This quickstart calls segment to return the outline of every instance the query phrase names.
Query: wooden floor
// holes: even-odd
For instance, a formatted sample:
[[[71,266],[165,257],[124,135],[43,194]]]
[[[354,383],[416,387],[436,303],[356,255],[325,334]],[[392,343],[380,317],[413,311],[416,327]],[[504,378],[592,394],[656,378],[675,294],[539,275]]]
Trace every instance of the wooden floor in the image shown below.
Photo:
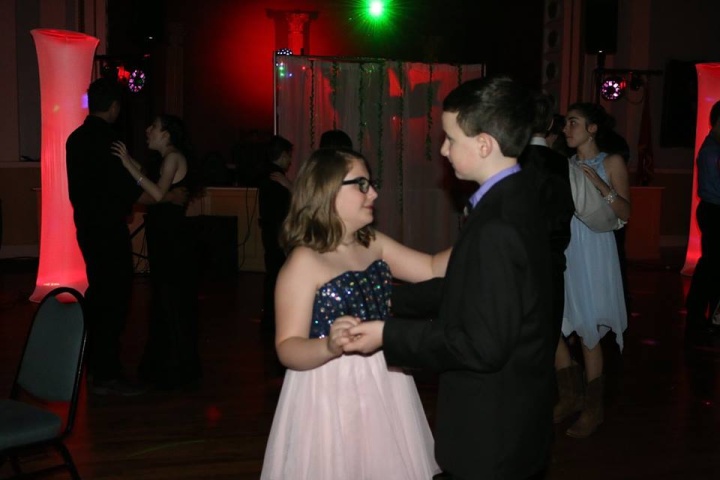
[[[201,344],[205,373],[201,390],[189,394],[153,392],[135,398],[99,397],[83,392],[76,428],[68,444],[84,479],[136,479],[159,480],[202,479],[258,479],[265,445],[282,381],[275,364],[270,341],[261,334],[258,322],[262,274],[242,273],[236,277],[204,280],[201,291],[202,333]],[[682,252],[665,252],[663,260],[643,264],[631,263],[629,271],[632,315],[625,337],[625,348],[621,356],[610,337],[604,340],[608,379],[606,421],[594,436],[583,441],[564,436],[565,425],[558,426],[549,480],[581,479],[720,479],[720,339],[688,347],[683,340],[683,294],[689,280],[678,275]],[[0,263],[0,395],[8,392],[34,305],[27,300],[34,284],[33,262],[19,260]],[[124,340],[124,360],[131,374],[137,364],[145,338],[149,285],[147,277],[137,276],[135,282],[133,313]],[[415,376],[432,425],[436,393],[435,376],[425,373]],[[10,471],[7,465],[0,468],[0,479]],[[48,459],[38,455],[32,462],[43,463]],[[65,474],[50,478],[69,478]]]

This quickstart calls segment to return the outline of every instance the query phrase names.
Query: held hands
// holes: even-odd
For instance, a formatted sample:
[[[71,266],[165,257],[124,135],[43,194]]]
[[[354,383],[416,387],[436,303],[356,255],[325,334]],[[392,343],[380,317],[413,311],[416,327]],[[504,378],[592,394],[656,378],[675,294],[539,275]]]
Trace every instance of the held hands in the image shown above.
[[[382,347],[384,325],[385,321],[376,320],[359,323],[355,326],[349,328],[348,333],[350,340],[344,343],[343,350],[346,353],[355,353],[370,354]]]
[[[347,316],[338,317],[331,325],[329,334],[327,337],[327,348],[333,356],[339,356],[343,354],[343,349],[346,344],[351,341],[351,337],[349,333],[349,329],[360,324],[360,318],[345,315]]]

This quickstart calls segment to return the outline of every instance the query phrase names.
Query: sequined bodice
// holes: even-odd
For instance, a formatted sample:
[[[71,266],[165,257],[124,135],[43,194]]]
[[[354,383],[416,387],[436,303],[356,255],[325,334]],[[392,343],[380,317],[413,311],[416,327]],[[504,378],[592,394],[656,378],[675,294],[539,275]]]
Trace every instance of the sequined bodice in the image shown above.
[[[334,278],[323,285],[316,291],[309,338],[321,338],[327,336],[331,325],[335,319],[344,315],[352,315],[364,320],[384,319],[388,317],[391,291],[391,282],[392,276],[388,266],[383,260],[377,260],[363,271],[348,271]]]
[[[600,152],[597,156],[589,159],[583,160],[578,159],[577,155],[573,155],[571,158],[572,163],[573,161],[577,166],[584,165],[589,166],[595,170],[600,177],[606,182],[608,182],[608,177],[604,165],[604,160],[608,154],[604,152]]]

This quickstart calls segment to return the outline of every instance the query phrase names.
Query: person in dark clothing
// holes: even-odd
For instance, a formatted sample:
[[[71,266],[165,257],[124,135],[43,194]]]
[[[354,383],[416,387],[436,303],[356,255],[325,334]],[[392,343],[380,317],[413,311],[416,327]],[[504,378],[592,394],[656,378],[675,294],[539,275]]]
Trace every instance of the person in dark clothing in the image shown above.
[[[261,322],[264,330],[274,330],[274,291],[278,273],[284,262],[286,257],[285,253],[279,244],[279,237],[282,224],[288,212],[290,201],[292,185],[285,175],[291,164],[293,146],[291,142],[280,136],[275,136],[269,141],[266,160],[259,180],[259,207],[261,235],[264,250],[265,274],[263,297],[263,310]]]
[[[353,147],[352,141],[349,135],[343,130],[334,129],[325,131],[321,136],[319,144],[319,148],[337,148],[352,149]]]
[[[720,101],[715,103],[711,109],[709,119],[710,129],[699,150],[696,161],[697,179],[697,194],[700,200],[696,212],[696,219],[701,235],[701,255],[696,265],[686,300],[687,313],[685,331],[687,341],[701,340],[709,333],[716,333],[716,328],[710,319],[717,307],[720,296]]]
[[[556,324],[559,336],[564,307],[564,273],[566,266],[565,251],[570,241],[570,222],[575,210],[569,179],[569,166],[568,159],[548,146],[546,136],[551,129],[553,121],[552,102],[546,94],[538,95],[536,117],[533,126],[533,133],[529,143],[518,158],[518,162],[524,171],[532,174],[540,195],[550,241],[553,277],[553,320]]]
[[[501,478],[507,480],[541,478],[548,463],[553,432],[552,426],[554,354],[558,338],[557,326],[552,322],[552,274],[549,235],[532,175],[522,172],[516,161],[530,138],[534,116],[534,94],[518,83],[502,76],[467,81],[448,94],[443,103],[442,125],[446,136],[440,153],[449,160],[458,178],[477,182],[480,186],[470,199],[473,207],[452,250],[446,272],[439,315],[432,321],[390,319],[386,321],[363,321],[347,330],[349,341],[343,348],[344,352],[372,353],[382,346],[387,365],[433,369],[440,374],[436,425],[436,460],[449,479]]]
[[[158,116],[146,131],[148,149],[158,153],[161,158],[159,178],[155,181],[148,179],[142,166],[130,156],[123,142],[113,144],[113,151],[134,179],[153,200],[148,204],[145,217],[146,233],[152,290],[152,314],[149,322],[148,337],[138,374],[147,383],[164,390],[198,388],[201,375],[201,364],[198,345],[198,293],[196,263],[193,248],[193,231],[186,217],[187,203],[182,205],[166,201],[166,195],[179,189],[188,189],[189,198],[195,197],[201,192],[198,170],[183,120],[173,115],[163,114]]]
[[[93,377],[93,392],[100,394],[134,395],[143,392],[124,380],[120,360],[120,339],[128,313],[133,272],[131,240],[126,220],[134,203],[141,197],[142,189],[125,169],[119,159],[111,154],[111,144],[120,138],[112,126],[120,113],[121,89],[117,83],[105,78],[93,81],[88,90],[89,114],[82,125],[71,134],[66,142],[68,186],[70,200],[73,207],[77,238],[86,266],[88,288],[85,294],[89,336],[88,347],[88,364]]]

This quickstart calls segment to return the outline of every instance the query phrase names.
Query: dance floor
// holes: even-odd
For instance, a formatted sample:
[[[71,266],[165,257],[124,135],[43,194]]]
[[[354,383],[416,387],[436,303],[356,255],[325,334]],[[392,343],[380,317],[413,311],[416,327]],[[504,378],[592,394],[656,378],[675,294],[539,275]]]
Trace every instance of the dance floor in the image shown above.
[[[83,388],[75,431],[67,442],[84,479],[144,479],[148,480],[259,479],[265,445],[282,382],[282,372],[277,368],[271,339],[262,334],[258,321],[263,274],[241,273],[236,276],[204,278],[200,293],[201,315],[201,349],[205,374],[200,390],[189,392],[150,392],[138,397],[106,397],[91,395]],[[629,264],[631,312],[622,355],[610,335],[603,340],[607,366],[606,419],[595,435],[581,441],[564,435],[567,424],[558,425],[548,480],[668,479],[720,479],[720,338],[686,344],[683,334],[684,319],[683,298],[689,279],[679,276],[682,251],[664,251],[662,260]],[[0,261],[0,395],[7,395],[35,305],[27,300],[33,289],[35,261],[21,259]],[[144,345],[149,295],[149,279],[139,274],[135,279],[132,315],[124,337],[123,361],[132,375]],[[432,426],[437,386],[434,374],[417,373],[416,380]],[[45,464],[49,458],[40,454],[26,463]],[[0,479],[10,472],[9,465],[0,466]],[[69,478],[65,473],[48,478]]]

